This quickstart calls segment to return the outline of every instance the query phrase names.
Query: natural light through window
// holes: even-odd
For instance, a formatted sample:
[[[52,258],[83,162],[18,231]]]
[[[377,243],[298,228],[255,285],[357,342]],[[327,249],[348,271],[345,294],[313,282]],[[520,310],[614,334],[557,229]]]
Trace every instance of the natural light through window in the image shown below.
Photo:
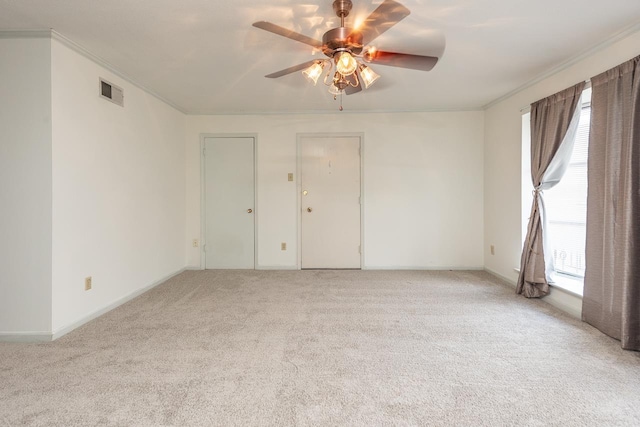
[[[552,248],[555,268],[554,285],[580,295],[583,293],[583,281],[585,269],[586,211],[587,193],[587,168],[590,121],[590,108],[591,88],[583,92],[583,101],[579,125],[573,151],[569,165],[565,174],[557,185],[543,193],[547,217],[548,244]],[[523,132],[523,148],[529,150],[529,144]],[[530,178],[526,184],[531,185]]]

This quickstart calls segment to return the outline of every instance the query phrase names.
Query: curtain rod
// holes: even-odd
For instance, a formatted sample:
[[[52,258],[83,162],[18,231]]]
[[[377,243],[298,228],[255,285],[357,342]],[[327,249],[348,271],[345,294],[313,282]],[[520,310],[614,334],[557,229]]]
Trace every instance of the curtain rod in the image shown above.
[[[524,114],[530,112],[531,105],[528,105],[521,108],[520,107],[520,112]],[[590,79],[588,79],[584,81],[586,84],[584,89],[587,89],[591,87],[591,83]]]

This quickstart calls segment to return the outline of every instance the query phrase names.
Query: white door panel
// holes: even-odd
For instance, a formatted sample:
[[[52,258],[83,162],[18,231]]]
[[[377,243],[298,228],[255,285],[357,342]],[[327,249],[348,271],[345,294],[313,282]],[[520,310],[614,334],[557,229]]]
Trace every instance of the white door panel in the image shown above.
[[[205,259],[205,269],[254,269],[254,244],[255,238],[254,215],[254,138],[231,138],[207,137],[205,141],[205,242],[206,246]]]
[[[360,268],[360,230],[361,209],[360,204],[360,137],[319,137],[311,136],[300,138],[301,196],[301,268]]]

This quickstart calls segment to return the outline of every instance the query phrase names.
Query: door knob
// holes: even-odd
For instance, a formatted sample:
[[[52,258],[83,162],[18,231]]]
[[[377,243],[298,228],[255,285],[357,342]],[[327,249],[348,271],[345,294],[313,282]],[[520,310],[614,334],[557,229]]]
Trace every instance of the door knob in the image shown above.
[[[247,209],[247,213],[252,213],[253,212],[252,209]]]
[[[310,207],[308,207],[307,210],[307,212],[312,212],[312,208]]]

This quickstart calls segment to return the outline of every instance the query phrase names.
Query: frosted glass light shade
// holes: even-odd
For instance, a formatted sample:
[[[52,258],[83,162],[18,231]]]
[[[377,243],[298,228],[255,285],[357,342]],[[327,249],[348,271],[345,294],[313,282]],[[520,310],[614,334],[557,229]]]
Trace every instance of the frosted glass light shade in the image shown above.
[[[353,57],[349,52],[341,52],[338,57],[336,61],[336,70],[345,77],[354,73],[358,65],[356,61]]]
[[[365,86],[366,89],[375,82],[380,76],[376,73],[369,67],[363,64],[360,64],[359,69],[361,79]]]
[[[315,85],[316,85],[318,79],[321,75],[323,71],[324,66],[324,62],[317,61],[313,64],[302,72],[305,77]]]
[[[341,90],[334,84],[332,84],[329,88],[328,90],[330,94],[335,95],[339,95],[343,93],[343,90]]]

